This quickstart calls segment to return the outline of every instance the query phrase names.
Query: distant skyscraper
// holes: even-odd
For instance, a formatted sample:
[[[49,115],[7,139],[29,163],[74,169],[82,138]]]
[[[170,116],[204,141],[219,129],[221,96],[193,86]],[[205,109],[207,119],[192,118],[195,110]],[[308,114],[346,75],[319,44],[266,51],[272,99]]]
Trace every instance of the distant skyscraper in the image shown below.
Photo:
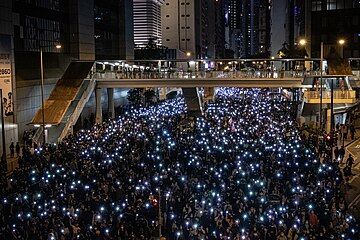
[[[286,31],[286,27],[288,24],[288,19],[286,14],[287,10],[287,4],[288,0],[280,0],[276,1],[273,1],[271,8],[271,23],[272,21],[271,30],[271,55],[275,57],[277,56],[277,52],[281,49],[284,43],[289,41],[287,37]]]
[[[215,58],[224,58],[225,56],[225,52],[226,40],[225,42],[226,22],[225,16],[226,10],[226,4],[227,0],[219,0],[215,1],[215,54]]]
[[[228,8],[228,20],[230,40],[230,47],[235,53],[235,57],[248,57],[261,54],[265,54],[269,51],[270,39],[270,33],[269,29],[270,25],[270,18],[269,1],[265,0],[230,0]]]
[[[228,41],[229,47],[230,49],[234,51],[234,55],[236,58],[244,55],[244,48],[243,44],[244,40],[244,36],[242,30],[242,16],[243,14],[242,1],[234,0],[229,0],[228,4],[228,9],[227,22],[229,30],[228,34],[229,42]]]
[[[134,40],[136,48],[143,47],[147,45],[151,38],[158,46],[162,45],[162,35],[161,6],[164,2],[164,0],[133,0],[134,27]]]

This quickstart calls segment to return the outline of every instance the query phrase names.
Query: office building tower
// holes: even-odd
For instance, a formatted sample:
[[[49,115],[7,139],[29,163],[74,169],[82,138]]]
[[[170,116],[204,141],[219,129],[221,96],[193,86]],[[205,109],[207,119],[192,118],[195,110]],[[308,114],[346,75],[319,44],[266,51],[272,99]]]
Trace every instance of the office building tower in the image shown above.
[[[196,37],[198,33],[195,30],[196,25],[195,22],[195,17],[196,13],[195,9],[195,0],[165,0],[165,1],[161,10],[162,20],[162,25],[163,45],[171,49],[176,49],[183,53],[187,53],[192,56],[196,56]]]
[[[7,78],[11,84],[6,94],[11,101],[12,114],[8,114],[5,124],[7,143],[21,139],[24,131],[34,127],[29,125],[41,105],[40,76],[40,49],[43,53],[44,73],[44,98],[47,99],[57,82],[64,74],[72,60],[81,60],[90,61],[102,59],[133,59],[133,25],[132,0],[115,0],[107,1],[95,0],[64,0],[42,1],[16,0],[0,0],[0,56],[6,56],[9,72]],[[55,47],[61,44],[61,49]]]
[[[345,43],[341,50],[341,55],[346,58],[350,58],[352,57],[356,58],[360,57],[360,2],[351,0],[307,0],[307,5],[309,13],[306,19],[306,25],[312,27],[306,29],[306,37],[309,42],[309,52],[311,53],[311,57],[320,57],[320,46],[322,41],[325,48],[325,56],[326,56],[331,46],[336,46],[339,39],[344,39]]]
[[[225,1],[221,0],[216,1],[196,0],[166,0],[162,7],[163,37],[163,45],[172,49],[177,49],[182,52],[197,58],[212,58],[222,56],[225,46]]]
[[[229,46],[234,52],[236,57],[247,57],[263,55],[265,56],[268,53],[270,45],[270,14],[269,1],[261,0],[244,0],[242,1],[230,0],[228,8],[228,20],[230,40]]]
[[[227,2],[226,0],[219,0],[215,1],[215,28],[214,26],[215,32],[215,50],[214,57],[217,58],[224,58],[226,53],[225,54],[226,39],[225,41],[226,29],[226,21],[225,17]]]
[[[104,59],[108,60],[115,59],[130,59],[134,58],[133,48],[134,49],[133,12],[133,5],[132,0],[110,0],[106,1],[100,0],[94,0],[94,18],[96,55],[96,59]]]
[[[275,57],[277,56],[279,50],[285,47],[290,51],[293,56],[295,54],[294,49],[296,49],[298,44],[299,39],[305,36],[306,27],[305,22],[307,11],[307,6],[305,1],[299,0],[280,0],[276,1],[272,1],[271,8],[271,55]]]
[[[161,7],[165,0],[133,0],[134,27],[134,39],[136,48],[140,48],[144,47],[148,44],[149,40],[153,41],[158,46],[162,46],[162,26],[161,11]]]

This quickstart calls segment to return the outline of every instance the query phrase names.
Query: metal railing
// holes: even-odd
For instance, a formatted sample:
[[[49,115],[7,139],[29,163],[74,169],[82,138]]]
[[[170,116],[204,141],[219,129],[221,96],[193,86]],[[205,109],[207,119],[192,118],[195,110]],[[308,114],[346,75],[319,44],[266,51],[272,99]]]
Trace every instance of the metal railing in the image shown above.
[[[70,116],[69,115],[65,121],[66,123],[63,130],[62,130],[58,139],[58,141],[60,141],[68,135],[69,131],[70,128],[75,125],[80,115],[86,104],[91,96],[91,95],[95,88],[96,83],[93,78],[89,80],[89,84],[82,94],[80,99],[78,101],[75,108],[73,113]]]
[[[41,139],[40,139],[43,133],[43,129],[42,126],[38,126],[40,127],[36,128],[36,130],[32,138],[32,141],[38,144],[39,146],[41,142]]]
[[[308,75],[315,75],[317,72],[291,71],[280,71],[282,70],[274,71],[259,70],[251,71],[253,70],[247,71],[242,70],[238,71],[210,71],[180,72],[182,71],[174,72],[142,72],[138,71],[118,72],[106,72],[102,73],[96,72],[93,76],[96,80],[101,79],[214,79],[212,78],[221,79],[221,78],[230,79],[232,78],[237,79],[241,78],[248,79],[257,79],[262,78],[266,79],[297,78],[302,78]]]
[[[334,99],[355,99],[356,97],[356,91],[350,90],[343,90],[345,91],[339,90],[335,90],[333,91],[334,97]],[[308,90],[304,92],[304,97],[307,99],[320,99],[321,96],[320,91],[319,91]],[[331,99],[331,91],[323,91],[322,94],[322,98],[325,99]]]

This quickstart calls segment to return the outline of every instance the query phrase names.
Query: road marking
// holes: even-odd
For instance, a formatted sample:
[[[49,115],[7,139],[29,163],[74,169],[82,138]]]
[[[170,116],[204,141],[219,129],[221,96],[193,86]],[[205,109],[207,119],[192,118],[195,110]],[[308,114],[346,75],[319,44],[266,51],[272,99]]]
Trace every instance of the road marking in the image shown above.
[[[353,168],[354,169],[360,170],[360,162],[359,162],[355,164]]]
[[[359,178],[359,175],[356,175],[356,176],[352,178],[349,182],[350,183],[352,183],[355,179]]]
[[[349,208],[356,204],[359,200],[360,202],[360,194],[358,195],[357,196],[349,205]]]

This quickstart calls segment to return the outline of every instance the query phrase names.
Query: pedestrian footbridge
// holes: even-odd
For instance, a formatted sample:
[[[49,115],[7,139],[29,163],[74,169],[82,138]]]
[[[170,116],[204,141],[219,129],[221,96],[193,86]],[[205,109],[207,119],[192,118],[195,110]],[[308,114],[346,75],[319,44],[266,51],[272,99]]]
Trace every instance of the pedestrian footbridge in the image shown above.
[[[307,66],[314,66],[319,59],[281,59],[217,60],[179,60],[165,61],[161,60],[135,61],[76,61],[71,63],[64,75],[58,82],[44,105],[44,109],[40,108],[30,124],[40,126],[35,138],[39,138],[45,126],[52,126],[48,138],[48,142],[57,142],[65,137],[76,123],[92,93],[95,92],[96,102],[96,122],[102,122],[102,108],[101,99],[102,89],[108,89],[109,105],[110,116],[114,117],[113,88],[157,88],[162,96],[166,96],[167,91],[176,88],[181,88],[189,109],[195,115],[200,115],[204,98],[199,95],[198,88],[211,89],[218,87],[267,88],[302,89],[304,98],[309,104],[319,102],[319,96],[314,89],[320,86],[318,79],[343,79],[347,84],[346,89],[352,90],[349,82],[356,80],[356,77],[350,79],[348,74],[330,76],[324,72],[315,71]],[[335,93],[342,98],[336,102],[346,101],[346,103],[354,102],[355,92],[350,93]],[[324,91],[330,88],[326,84],[328,80],[321,83]],[[324,104],[330,99],[325,97]],[[325,92],[322,96],[327,96]]]

